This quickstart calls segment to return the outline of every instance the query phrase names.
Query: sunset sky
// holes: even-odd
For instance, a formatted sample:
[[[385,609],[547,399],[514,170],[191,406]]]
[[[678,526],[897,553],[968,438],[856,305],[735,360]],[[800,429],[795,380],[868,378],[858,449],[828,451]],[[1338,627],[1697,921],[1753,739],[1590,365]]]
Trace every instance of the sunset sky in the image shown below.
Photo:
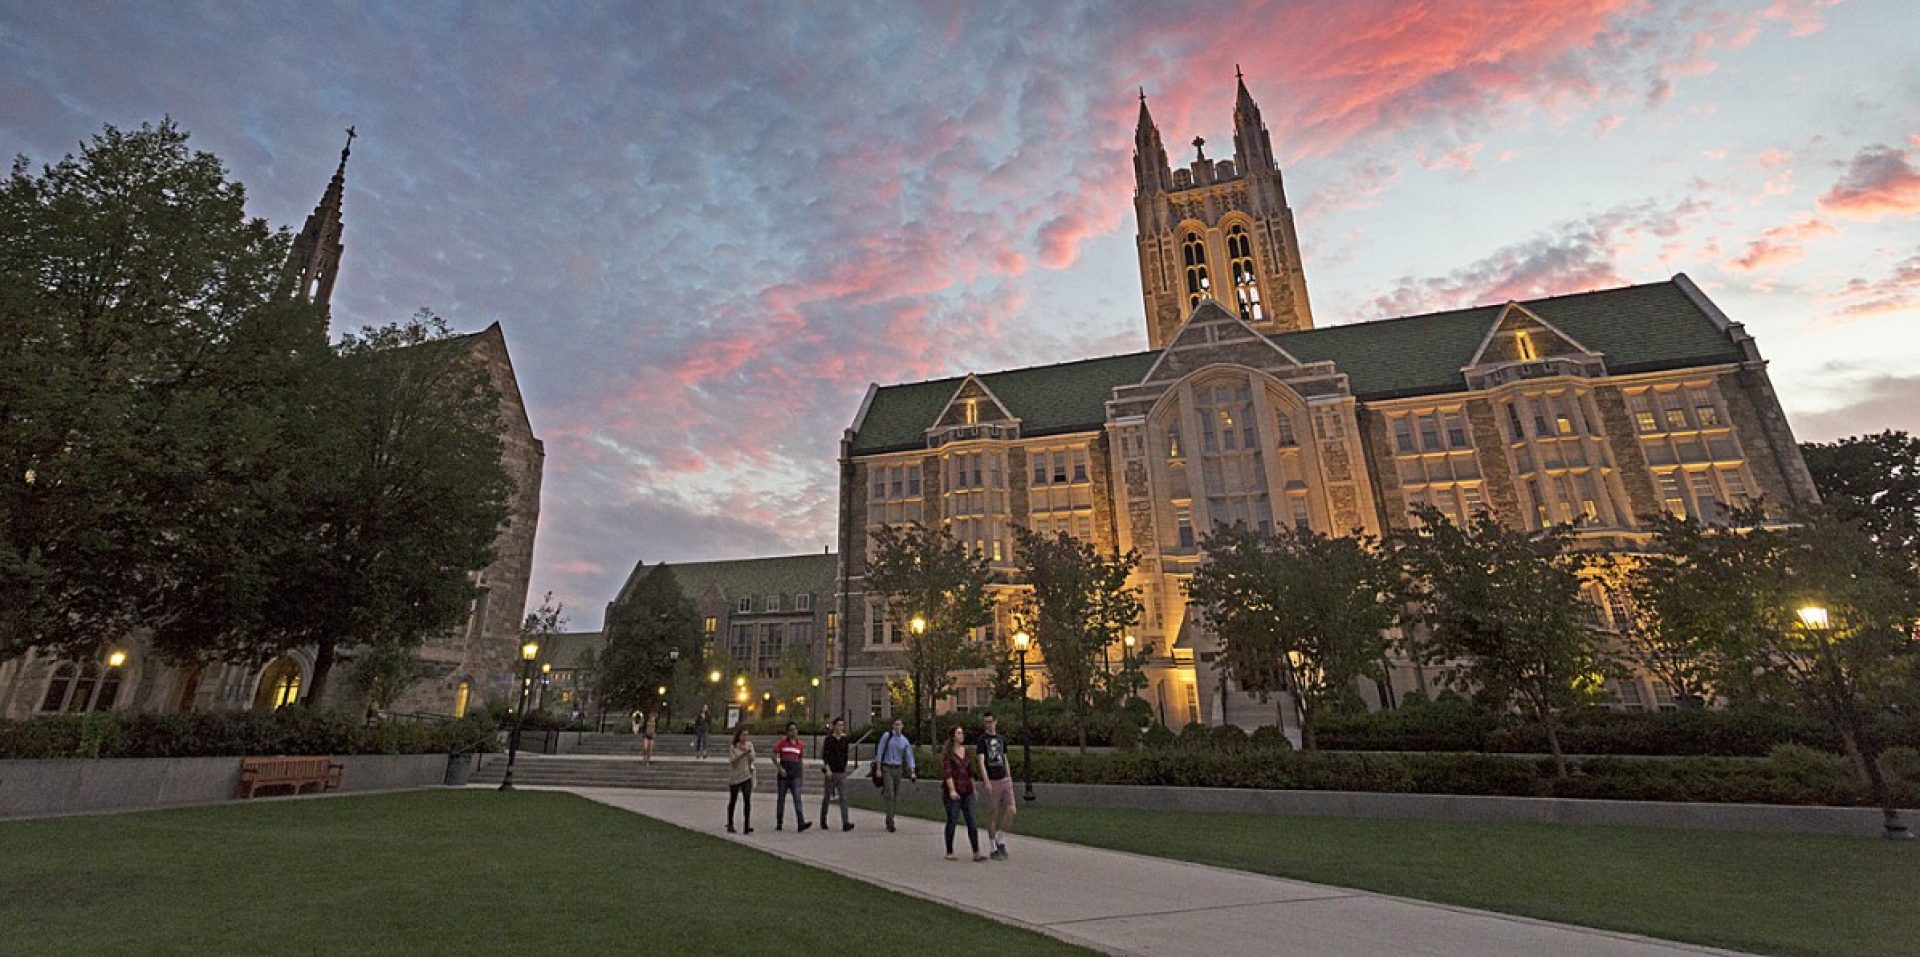
[[[174,118],[248,186],[253,213],[296,228],[321,193],[349,123],[358,127],[345,201],[346,249],[334,310],[336,331],[432,308],[463,330],[502,323],[547,461],[532,600],[552,589],[575,628],[591,628],[632,564],[821,550],[834,539],[837,443],[868,385],[1145,349],[1132,223],[1130,152],[1140,86],[1179,165],[1202,134],[1213,156],[1230,154],[1234,64],[1242,65],[1283,161],[1316,321],[1324,325],[1689,275],[1756,337],[1803,440],[1920,425],[1920,14],[1912,0],[1473,0],[1417,2],[615,4],[92,3],[0,0],[0,148],[44,164],[102,128]]]

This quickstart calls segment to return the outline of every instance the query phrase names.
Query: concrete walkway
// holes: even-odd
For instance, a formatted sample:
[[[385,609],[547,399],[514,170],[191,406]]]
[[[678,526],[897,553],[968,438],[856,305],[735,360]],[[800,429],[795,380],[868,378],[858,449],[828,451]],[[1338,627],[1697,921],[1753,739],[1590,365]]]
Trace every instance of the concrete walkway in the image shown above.
[[[959,862],[944,861],[941,823],[900,816],[897,833],[886,833],[881,814],[854,809],[855,830],[821,829],[775,831],[770,795],[755,794],[755,835],[724,833],[725,793],[575,788],[569,790],[601,803],[758,848],[766,852],[1116,955],[1219,955],[1249,953],[1350,957],[1657,957],[1731,953],[1727,952],[1164,859],[1016,836],[1009,843],[1011,862],[967,861],[964,830],[956,835]],[[817,813],[819,792],[810,788],[808,815]],[[1462,866],[1498,866],[1498,862],[1462,862]]]

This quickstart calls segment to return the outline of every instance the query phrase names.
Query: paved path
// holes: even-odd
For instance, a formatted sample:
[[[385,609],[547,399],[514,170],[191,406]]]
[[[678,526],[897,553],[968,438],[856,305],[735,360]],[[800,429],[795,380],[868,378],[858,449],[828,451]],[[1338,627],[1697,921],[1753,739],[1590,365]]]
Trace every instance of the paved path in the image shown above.
[[[855,810],[852,832],[814,828],[805,834],[773,831],[772,801],[757,794],[754,836],[725,834],[725,793],[571,788],[589,799],[745,844],[763,851],[1117,955],[1220,955],[1250,953],[1344,957],[1669,957],[1727,952],[1102,849],[1022,837],[1009,841],[1010,863],[967,861],[963,832],[955,836],[962,861],[944,862],[941,823],[901,816],[898,833],[888,834],[879,813]],[[817,813],[818,790],[810,790],[808,814]],[[1498,866],[1498,862],[1462,862],[1462,866]]]

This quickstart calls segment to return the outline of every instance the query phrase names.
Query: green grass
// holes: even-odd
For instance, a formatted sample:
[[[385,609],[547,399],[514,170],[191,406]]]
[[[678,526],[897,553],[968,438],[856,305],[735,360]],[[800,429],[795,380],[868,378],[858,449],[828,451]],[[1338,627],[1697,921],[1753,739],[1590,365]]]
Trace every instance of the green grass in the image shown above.
[[[1557,921],[1759,953],[1813,957],[1888,957],[1920,953],[1920,846],[1877,839],[1519,824],[1470,824],[1065,808],[1049,806],[1042,801],[1022,808],[1013,831],[1022,834]],[[902,807],[925,818],[941,816],[937,803],[918,800]],[[876,808],[877,800],[862,796],[858,802]]]
[[[860,946],[856,927],[913,928],[917,940],[937,939],[954,952],[1069,954],[1086,952],[1042,936],[808,867],[566,794],[469,790],[262,803],[0,824],[0,916],[8,955],[443,954],[701,954],[766,952],[841,955]]]

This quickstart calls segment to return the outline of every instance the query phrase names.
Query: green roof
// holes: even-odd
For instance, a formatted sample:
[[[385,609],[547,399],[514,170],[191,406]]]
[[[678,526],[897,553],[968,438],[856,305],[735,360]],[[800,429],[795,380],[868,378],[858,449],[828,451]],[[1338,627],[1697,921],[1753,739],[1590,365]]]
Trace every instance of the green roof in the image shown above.
[[[1466,390],[1462,372],[1505,307],[1503,303],[1451,311],[1351,324],[1272,336],[1274,342],[1302,362],[1332,361],[1360,400],[1374,400]],[[1524,301],[1525,307],[1604,358],[1610,373],[1619,374],[1738,361],[1743,355],[1725,330],[1688,295],[1677,280]],[[981,379],[1022,423],[1022,434],[1032,436],[1098,429],[1105,423],[1105,406],[1114,387],[1141,382],[1160,353],[1142,352],[980,375]],[[849,451],[856,456],[924,447],[924,436],[965,376],[882,387],[875,391]]]
[[[557,671],[577,668],[583,651],[591,650],[597,656],[605,645],[605,637],[602,631],[555,633],[542,640],[539,655],[541,661],[551,663]]]
[[[837,572],[837,557],[831,553],[812,553],[800,555],[681,563],[667,563],[682,591],[690,599],[696,600],[710,587],[716,586],[729,597],[752,596],[757,600],[761,595],[810,593],[823,596],[833,594]],[[616,602],[626,600],[637,582],[651,568],[638,563],[620,590]]]

